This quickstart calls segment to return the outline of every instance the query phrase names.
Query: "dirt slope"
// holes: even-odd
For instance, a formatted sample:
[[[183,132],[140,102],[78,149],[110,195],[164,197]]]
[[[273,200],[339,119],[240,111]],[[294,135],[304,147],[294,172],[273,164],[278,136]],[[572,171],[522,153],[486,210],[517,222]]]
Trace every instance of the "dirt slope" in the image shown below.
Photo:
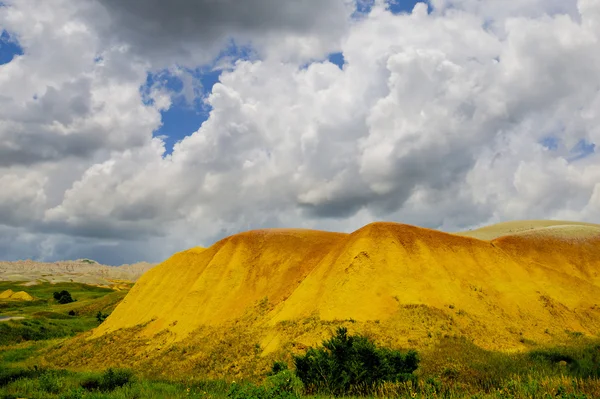
[[[126,328],[144,325],[138,335],[148,337],[167,332],[174,342],[184,340],[195,330],[208,326],[218,327],[234,322],[262,301],[268,302],[267,312],[255,321],[263,327],[263,345],[274,351],[289,338],[280,332],[282,323],[317,317],[321,321],[345,320],[401,327],[399,316],[408,309],[421,306],[436,317],[458,326],[460,334],[468,336],[480,345],[489,348],[508,348],[521,346],[523,333],[540,340],[545,339],[544,331],[575,331],[590,335],[600,333],[600,236],[593,234],[578,235],[576,240],[571,234],[521,233],[487,241],[396,223],[374,223],[349,234],[304,230],[259,230],[231,236],[205,250],[193,249],[176,254],[144,275],[112,314],[93,334],[93,339]],[[453,319],[457,314],[463,318],[458,321]]]

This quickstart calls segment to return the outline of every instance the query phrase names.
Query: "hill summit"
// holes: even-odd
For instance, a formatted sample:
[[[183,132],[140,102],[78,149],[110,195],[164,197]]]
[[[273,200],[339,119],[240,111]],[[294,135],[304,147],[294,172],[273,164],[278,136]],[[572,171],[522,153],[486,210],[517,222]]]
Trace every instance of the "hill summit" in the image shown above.
[[[256,230],[230,236],[205,249],[197,248],[178,253],[144,274],[109,318],[92,333],[91,340],[133,327],[149,344],[153,337],[169,335],[168,343],[184,341],[203,328],[233,325],[262,303],[262,311],[249,324],[260,327],[259,344],[263,352],[275,351],[287,342],[315,343],[325,335],[317,328],[303,332],[283,331],[286,324],[312,319],[326,323],[350,321],[360,330],[369,327],[373,333],[401,346],[409,341],[427,345],[427,339],[449,333],[466,336],[479,346],[490,349],[519,349],[526,341],[546,342],[564,334],[597,335],[600,328],[600,226],[570,222],[530,221],[496,225],[469,232],[453,234],[398,223],[372,223],[350,234],[296,229]]]

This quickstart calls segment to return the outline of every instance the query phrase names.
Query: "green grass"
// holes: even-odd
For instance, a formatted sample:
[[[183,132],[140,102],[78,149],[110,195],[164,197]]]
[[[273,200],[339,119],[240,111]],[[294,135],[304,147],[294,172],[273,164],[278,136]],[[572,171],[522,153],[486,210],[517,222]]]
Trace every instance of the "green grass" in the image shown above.
[[[9,345],[19,343],[25,341],[36,341],[53,339],[77,335],[75,334],[89,330],[99,325],[95,317],[73,317],[70,319],[49,319],[42,316],[35,316],[21,320],[13,320],[0,322],[0,345]]]
[[[0,282],[0,292],[10,289],[14,291],[25,291],[34,297],[35,301],[0,301],[0,316],[15,317],[23,317],[23,320],[12,320],[0,322],[0,345],[10,345],[26,341],[35,341],[52,339],[70,336],[92,329],[98,325],[96,318],[97,312],[110,313],[116,305],[125,295],[125,291],[116,292],[111,289],[76,283],[60,283],[56,284],[44,283],[31,286],[24,286],[17,282]],[[59,304],[53,297],[53,292],[68,290],[76,301],[68,304]],[[76,316],[69,316],[70,311],[74,312]]]
[[[47,399],[60,398],[128,398],[217,398],[250,399],[290,399],[297,396],[292,394],[282,393],[242,382],[206,381],[202,382],[187,382],[154,381],[136,378],[120,387],[104,388],[90,387],[89,381],[102,380],[102,373],[78,373],[61,370],[23,369],[0,371],[0,398],[15,398],[19,397]],[[492,392],[470,393],[456,388],[446,389],[433,382],[426,382],[394,384],[380,387],[370,398],[471,398],[475,399],[508,398],[520,399],[531,398],[590,399],[598,397],[598,383],[563,377],[556,379],[541,378],[521,379],[515,378],[508,381]],[[323,399],[332,397],[323,395],[300,396],[306,398]],[[348,396],[344,398],[358,398]]]
[[[600,349],[600,342],[589,340],[551,348],[539,348],[534,351],[518,354],[510,354],[485,351],[462,339],[448,339],[442,341],[436,351],[426,353],[414,381],[403,383],[386,383],[371,389],[373,398],[417,398],[530,399],[534,398],[589,399],[600,397],[600,382],[598,378]],[[290,396],[280,396],[269,394],[269,380],[256,385],[243,381],[200,381],[192,375],[180,376],[181,380],[171,381],[149,379],[139,374],[128,384],[110,391],[90,388],[89,380],[98,381],[101,377],[101,372],[77,372],[62,370],[45,370],[32,364],[23,365],[26,360],[33,358],[50,343],[43,341],[20,344],[0,352],[0,398],[24,397],[29,398],[184,398],[290,399]],[[323,395],[301,397],[320,399],[332,397]]]
[[[63,290],[69,291],[75,300],[82,301],[99,298],[114,291],[110,288],[100,287],[78,283],[74,283],[68,282],[52,284],[50,283],[44,283],[28,286],[23,286],[21,282],[10,282],[0,282],[0,292],[10,289],[16,292],[19,291],[25,291],[34,297],[44,301],[53,300],[53,293],[62,291]]]

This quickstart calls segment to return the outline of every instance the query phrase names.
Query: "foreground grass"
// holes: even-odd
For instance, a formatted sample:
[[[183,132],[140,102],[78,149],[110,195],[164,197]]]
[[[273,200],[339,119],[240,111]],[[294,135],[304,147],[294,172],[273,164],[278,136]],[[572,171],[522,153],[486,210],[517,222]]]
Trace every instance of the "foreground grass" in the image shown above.
[[[138,398],[217,398],[251,399],[332,398],[327,395],[297,396],[292,393],[270,391],[262,387],[253,386],[243,382],[209,381],[191,384],[172,382],[144,380],[135,378],[123,385],[109,389],[88,388],[89,381],[96,381],[101,378],[101,373],[75,373],[62,370],[56,371],[24,370],[4,370],[0,377],[0,398],[6,399],[21,398],[41,399],[100,398],[121,398],[125,399]],[[370,398],[471,398],[475,399],[500,398],[543,398],[584,399],[598,398],[600,393],[600,381],[577,379],[564,376],[559,378],[545,377],[539,379],[533,377],[528,379],[513,378],[491,392],[473,394],[457,389],[448,389],[429,382],[419,381],[415,383],[385,384],[376,389]],[[8,372],[23,373],[10,382],[6,377]],[[352,395],[345,398],[358,398]]]
[[[481,399],[496,398],[533,399],[537,398],[584,399],[600,398],[600,342],[596,340],[578,340],[564,346],[549,348],[539,348],[526,353],[510,354],[484,351],[462,339],[452,339],[441,342],[436,351],[423,354],[423,359],[413,381],[402,383],[385,383],[371,389],[369,398],[464,398]],[[281,378],[274,383],[268,378],[262,381],[198,380],[192,375],[183,377],[178,381],[170,381],[148,378],[141,374],[133,375],[121,386],[115,386],[110,389],[103,388],[102,384],[89,382],[102,380],[102,372],[80,372],[44,369],[31,363],[32,358],[46,347],[56,342],[26,342],[0,350],[0,399],[27,398],[209,398],[254,399],[332,398],[328,395],[295,395],[290,392],[281,392],[271,389],[283,383]]]

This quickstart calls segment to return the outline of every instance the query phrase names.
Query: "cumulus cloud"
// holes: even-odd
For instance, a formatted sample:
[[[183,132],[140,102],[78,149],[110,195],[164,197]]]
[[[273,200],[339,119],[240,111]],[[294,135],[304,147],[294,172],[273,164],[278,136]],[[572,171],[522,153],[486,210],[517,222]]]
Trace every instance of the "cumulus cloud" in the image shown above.
[[[431,13],[426,4],[418,4],[411,13],[393,15],[380,0],[365,17],[351,20],[349,3],[334,0],[315,3],[257,0],[233,9],[228,2],[151,2],[143,7],[135,1],[99,0],[89,5],[63,0],[60,9],[36,9],[34,1],[14,3],[0,20],[0,26],[16,33],[26,52],[0,69],[0,155],[0,182],[16,195],[0,195],[0,223],[15,234],[15,242],[31,242],[37,257],[59,258],[89,251],[110,262],[160,259],[175,250],[211,243],[226,235],[252,228],[290,226],[350,231],[374,220],[392,220],[451,230],[511,219],[560,218],[600,222],[600,159],[595,151],[577,152],[578,147],[600,141],[600,6],[592,0],[505,2],[458,0],[433,0]],[[162,140],[151,136],[161,123],[160,112],[171,106],[170,94],[157,87],[140,92],[149,71],[165,67],[181,72],[179,64],[191,66],[212,60],[229,38],[245,38],[259,50],[256,58],[236,61],[220,78],[205,99],[211,110],[208,120],[176,145],[168,156]],[[341,68],[327,61],[305,62],[329,51],[342,51],[346,63]],[[197,96],[197,86],[187,81],[187,102]],[[61,56],[77,58],[63,68]],[[70,240],[80,243],[76,251],[66,244]],[[46,43],[57,52],[44,52]]]

